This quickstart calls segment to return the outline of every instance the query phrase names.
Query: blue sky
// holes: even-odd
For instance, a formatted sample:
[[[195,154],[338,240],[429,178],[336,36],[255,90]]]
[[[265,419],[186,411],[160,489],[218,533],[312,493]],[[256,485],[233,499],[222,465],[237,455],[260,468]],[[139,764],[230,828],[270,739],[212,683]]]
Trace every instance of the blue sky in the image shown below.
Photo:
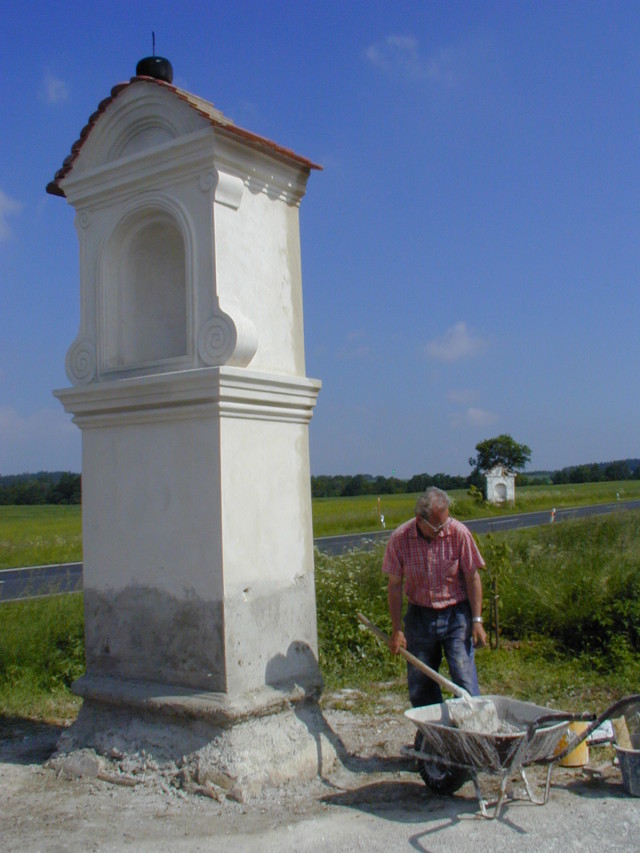
[[[0,474],[40,470],[80,470],[80,434],[51,392],[68,385],[63,362],[79,324],[78,251],[71,206],[44,191],[90,115],[115,84],[134,75],[137,60],[151,53],[151,32],[156,32],[156,51],[174,64],[174,83],[212,101],[237,123],[324,165],[324,171],[312,173],[301,209],[301,223],[307,374],[324,382],[310,430],[312,473],[414,474],[420,472],[466,474],[477,442],[505,432],[532,448],[532,470],[640,455],[640,397],[637,378],[640,350],[640,4],[631,2],[465,2],[216,0],[209,2],[12,2],[0,0],[0,127]]]

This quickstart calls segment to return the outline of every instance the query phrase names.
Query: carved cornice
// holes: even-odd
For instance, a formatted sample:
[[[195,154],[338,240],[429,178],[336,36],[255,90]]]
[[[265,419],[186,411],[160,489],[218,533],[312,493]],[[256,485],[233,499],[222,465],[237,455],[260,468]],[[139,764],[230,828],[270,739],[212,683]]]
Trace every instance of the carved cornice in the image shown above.
[[[309,424],[321,385],[320,380],[254,372],[241,368],[221,366],[101,382],[53,392],[68,413],[72,413],[74,422],[83,429],[205,417],[236,418]]]
[[[308,171],[255,150],[238,146],[235,140],[226,137],[224,129],[216,128],[215,163],[220,174],[226,173],[240,178],[252,193],[265,193],[271,198],[281,199],[288,204],[298,206],[305,194],[308,177]],[[216,201],[220,200],[216,192]]]
[[[62,183],[66,197],[73,206],[97,205],[100,201],[110,203],[124,193],[129,194],[143,189],[148,190],[153,182],[166,188],[167,181],[184,181],[186,176],[199,175],[213,166],[213,142],[211,129],[207,128],[158,146],[153,150],[139,152],[81,173],[77,176],[70,174]]]
[[[150,188],[154,183],[165,188],[168,182],[184,181],[185,177],[197,176],[202,189],[202,175],[218,173],[216,201],[234,207],[239,206],[243,190],[235,183],[239,181],[253,193],[261,192],[290,204],[299,205],[305,193],[308,176],[307,170],[265,155],[261,152],[240,146],[232,139],[226,137],[219,128],[214,133],[209,127],[158,145],[153,149],[135,153],[79,173],[67,175],[61,183],[68,201],[75,206],[94,206],[111,202],[122,195]]]

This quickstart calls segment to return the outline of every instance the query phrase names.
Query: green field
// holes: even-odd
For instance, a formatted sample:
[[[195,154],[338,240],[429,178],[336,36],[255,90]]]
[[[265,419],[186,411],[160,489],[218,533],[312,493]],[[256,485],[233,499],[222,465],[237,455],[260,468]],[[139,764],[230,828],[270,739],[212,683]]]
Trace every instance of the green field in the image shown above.
[[[630,481],[559,485],[531,486],[516,488],[516,504],[501,507],[475,502],[465,490],[454,490],[448,493],[453,500],[452,514],[462,520],[545,510],[550,512],[553,507],[557,508],[589,505],[616,501],[618,493],[622,501],[640,498],[640,481]],[[318,498],[313,501],[314,536],[318,537],[359,532],[368,532],[381,529],[378,519],[378,498],[374,496],[360,496],[351,498]],[[380,509],[385,518],[385,526],[391,530],[412,516],[417,495],[380,495]]]
[[[482,692],[508,695],[567,710],[602,710],[618,697],[640,692],[640,512],[632,511],[477,538],[488,565],[483,580],[485,591],[485,621],[489,627],[492,577],[499,579],[501,636],[499,649],[480,649],[476,656]],[[320,664],[331,702],[344,687],[358,692],[356,709],[369,713],[382,695],[393,694],[400,707],[406,702],[405,666],[358,623],[356,615],[360,610],[389,632],[386,584],[381,569],[383,546],[370,551],[355,551],[335,558],[315,551],[316,589]],[[0,719],[14,717],[55,720],[72,719],[81,703],[68,688],[84,669],[82,593],[0,604]]]
[[[0,506],[0,570],[6,568],[82,561],[81,506],[42,506]],[[640,498],[640,481],[615,482],[553,486],[533,486],[518,488],[516,506],[499,507],[476,503],[465,490],[453,491],[449,494],[453,500],[452,514],[462,520],[558,508],[612,502],[618,493],[622,501]],[[372,495],[348,498],[320,498],[313,501],[314,537],[381,530],[378,518],[378,498]],[[380,510],[384,514],[386,529],[392,529],[413,515],[416,495],[384,495],[380,497]]]
[[[489,569],[484,577],[486,621],[489,617],[492,578],[499,582],[501,648],[479,651],[477,661],[483,692],[511,695],[572,710],[603,707],[615,698],[640,691],[640,512],[628,512],[478,538]],[[81,703],[68,688],[83,670],[84,650],[82,593],[0,604],[0,717],[19,716],[50,720],[72,719]],[[385,582],[380,570],[383,547],[332,558],[315,551],[320,663],[329,690],[358,687],[361,695],[360,710],[373,707],[380,692],[395,693],[401,704],[405,699],[404,666],[359,626],[354,616],[360,609],[388,630]],[[82,557],[80,506],[1,506],[0,511],[0,568],[80,561]],[[465,491],[453,492],[453,514],[463,519],[616,501],[617,491],[622,501],[640,497],[640,482],[608,483],[519,488],[516,507],[497,508],[475,503]],[[314,536],[380,530],[376,497],[317,499],[313,502]],[[381,508],[389,530],[412,515],[416,495],[381,496]]]
[[[62,505],[40,505],[36,506],[0,506],[0,569],[72,562],[82,561],[81,510],[79,505],[66,506]]]

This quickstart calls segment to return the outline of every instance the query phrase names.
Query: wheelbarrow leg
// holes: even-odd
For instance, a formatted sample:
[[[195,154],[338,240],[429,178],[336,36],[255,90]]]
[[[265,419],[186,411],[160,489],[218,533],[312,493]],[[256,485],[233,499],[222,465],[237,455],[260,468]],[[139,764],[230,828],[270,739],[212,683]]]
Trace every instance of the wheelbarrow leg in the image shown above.
[[[547,774],[543,798],[541,799],[535,796],[525,772],[524,767],[520,767],[519,771],[528,796],[531,802],[536,805],[543,805],[547,803],[549,796],[551,779],[551,775],[553,764],[549,764],[547,768]]]
[[[481,792],[476,773],[473,773],[473,780],[476,796],[482,817],[491,820],[499,817],[503,804],[508,792],[509,774],[505,772],[502,776],[498,800],[489,802],[485,799]],[[493,807],[493,812],[491,815],[486,808]]]
[[[503,774],[500,785],[499,794],[497,800],[488,801],[484,797],[481,791],[476,772],[472,774],[472,778],[478,803],[482,816],[487,819],[495,819],[499,816],[505,801],[510,793],[509,787],[510,776],[510,772],[508,771]],[[547,768],[547,772],[543,797],[539,798],[535,794],[527,777],[524,767],[519,767],[519,773],[522,780],[528,797],[531,802],[536,805],[543,805],[547,803],[549,797],[551,780],[551,776],[553,765],[549,764]],[[488,808],[493,808],[493,813],[488,812]]]

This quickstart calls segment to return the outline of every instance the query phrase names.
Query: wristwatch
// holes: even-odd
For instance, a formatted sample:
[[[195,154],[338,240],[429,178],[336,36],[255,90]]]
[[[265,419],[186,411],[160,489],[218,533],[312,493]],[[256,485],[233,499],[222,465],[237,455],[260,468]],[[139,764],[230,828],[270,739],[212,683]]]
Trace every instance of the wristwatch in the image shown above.
[[[483,619],[482,616],[476,616],[472,617],[472,623],[478,623],[482,624],[483,623]]]

